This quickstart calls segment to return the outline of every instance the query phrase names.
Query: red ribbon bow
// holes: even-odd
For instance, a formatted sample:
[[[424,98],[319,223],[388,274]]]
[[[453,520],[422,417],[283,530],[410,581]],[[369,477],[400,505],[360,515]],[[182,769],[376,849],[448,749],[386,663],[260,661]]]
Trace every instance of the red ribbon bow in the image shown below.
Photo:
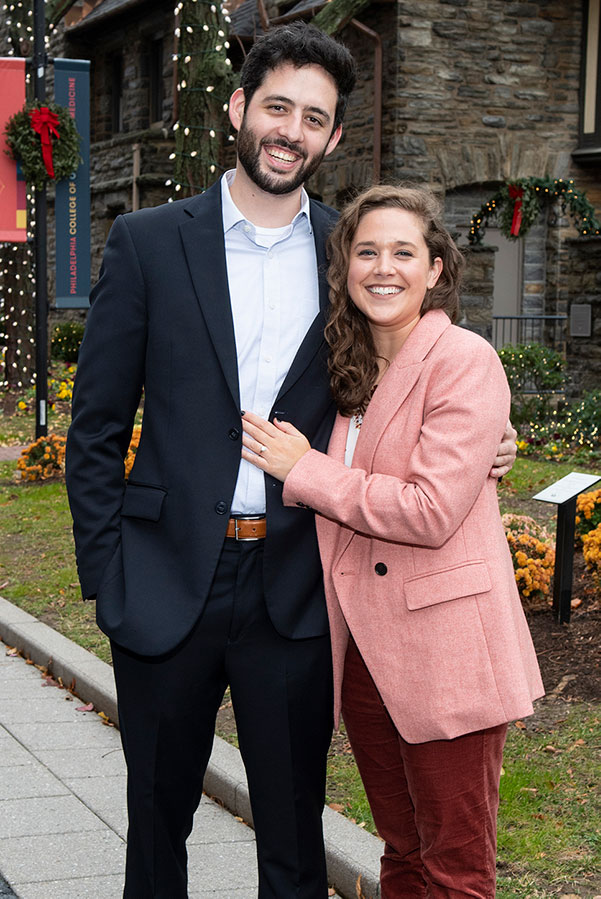
[[[519,236],[519,234],[522,222],[522,199],[524,192],[523,188],[515,185],[509,185],[509,195],[510,199],[514,200],[514,206],[512,222],[510,233],[511,236]]]
[[[52,154],[52,141],[51,132],[58,138],[60,137],[57,126],[59,121],[58,116],[47,107],[41,107],[30,112],[31,125],[35,132],[40,135],[42,150],[42,156],[47,173],[50,178],[54,178],[54,172]]]

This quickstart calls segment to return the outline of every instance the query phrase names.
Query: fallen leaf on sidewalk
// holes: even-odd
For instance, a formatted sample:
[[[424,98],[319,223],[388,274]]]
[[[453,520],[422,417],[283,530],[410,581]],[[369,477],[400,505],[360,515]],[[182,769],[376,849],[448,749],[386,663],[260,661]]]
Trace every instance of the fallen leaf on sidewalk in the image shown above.
[[[44,687],[46,686],[59,687],[60,685],[58,681],[54,679],[51,675],[46,675],[43,680],[42,686]]]
[[[114,724],[104,712],[98,712],[98,715],[104,725],[111,727],[112,727],[116,726]]]
[[[76,711],[85,712],[89,712],[94,710],[94,706],[91,702],[84,706],[76,707]]]
[[[337,812],[343,812],[344,808],[342,804],[334,802],[330,803],[329,804],[329,808]]]

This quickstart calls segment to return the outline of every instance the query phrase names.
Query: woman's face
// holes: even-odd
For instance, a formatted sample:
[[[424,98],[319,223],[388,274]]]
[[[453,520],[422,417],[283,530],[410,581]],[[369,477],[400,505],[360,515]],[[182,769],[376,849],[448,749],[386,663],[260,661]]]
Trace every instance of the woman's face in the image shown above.
[[[420,311],[427,289],[435,285],[442,270],[442,260],[438,257],[431,263],[420,220],[412,213],[396,208],[380,208],[366,213],[360,221],[351,244],[347,282],[348,293],[354,305],[365,314],[377,344],[379,337],[401,345],[420,319]]]

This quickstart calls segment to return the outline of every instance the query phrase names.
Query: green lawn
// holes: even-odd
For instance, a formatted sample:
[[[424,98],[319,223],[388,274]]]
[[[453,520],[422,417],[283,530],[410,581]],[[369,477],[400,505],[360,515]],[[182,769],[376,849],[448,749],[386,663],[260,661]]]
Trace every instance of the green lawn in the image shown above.
[[[566,712],[543,733],[511,726],[505,756],[499,820],[499,898],[545,899],[564,893],[590,899],[601,894],[601,709],[593,705],[565,705]],[[23,484],[15,482],[16,462],[0,462],[0,594],[104,659],[110,661],[108,642],[95,626],[93,605],[81,602],[74,560],[70,518],[63,481]],[[499,492],[503,511],[541,516],[546,521],[552,519],[555,507],[530,501],[531,494],[572,470],[581,470],[585,467],[568,463],[539,462],[520,458],[509,477],[505,478]],[[354,762],[342,735],[337,737],[329,759],[328,801],[371,831],[373,823]],[[27,416],[14,416],[10,423],[0,421],[0,442],[21,442],[26,432]]]

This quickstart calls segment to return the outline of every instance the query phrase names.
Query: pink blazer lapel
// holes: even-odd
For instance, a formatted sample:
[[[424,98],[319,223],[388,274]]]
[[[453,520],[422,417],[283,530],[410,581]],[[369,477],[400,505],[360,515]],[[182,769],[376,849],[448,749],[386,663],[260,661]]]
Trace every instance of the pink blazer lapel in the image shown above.
[[[374,453],[383,433],[391,419],[406,400],[419,377],[426,357],[440,336],[451,324],[446,314],[440,310],[432,310],[423,317],[412,332],[381,382],[366,413],[353,458],[352,467],[371,471]],[[324,569],[329,570],[346,549],[353,536],[353,531],[317,514],[316,523]],[[328,448],[328,456],[344,463],[349,420],[338,415],[333,429]]]
[[[450,326],[451,322],[443,310],[432,310],[424,315],[412,332],[392,363],[378,387],[364,417],[364,421],[353,458],[352,467],[371,471],[373,457],[379,442],[390,421],[409,396],[421,373],[426,357],[443,332]]]

